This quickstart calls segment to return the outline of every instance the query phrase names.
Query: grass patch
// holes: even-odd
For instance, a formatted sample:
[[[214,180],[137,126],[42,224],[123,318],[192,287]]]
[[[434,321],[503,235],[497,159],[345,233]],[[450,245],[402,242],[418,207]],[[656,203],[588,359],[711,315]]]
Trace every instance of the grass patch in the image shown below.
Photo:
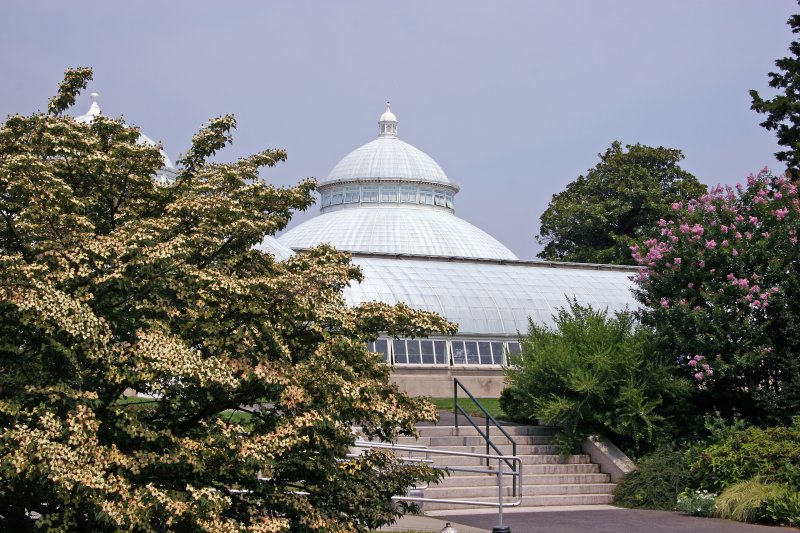
[[[477,398],[481,405],[495,418],[499,420],[507,420],[508,418],[502,409],[499,402],[499,398]],[[473,401],[468,398],[459,398],[458,404],[471,416],[484,416],[483,413]],[[453,411],[453,397],[428,398],[438,409]]]
[[[123,396],[118,399],[116,403],[121,406],[130,407],[134,409],[147,409],[154,408],[161,400],[156,398],[138,397],[137,396],[127,397]],[[240,410],[226,410],[221,412],[216,416],[228,422],[245,425],[250,425],[253,415],[247,412]]]
[[[125,406],[132,405],[153,405],[161,400],[154,398],[143,397],[133,396],[122,396],[116,400],[116,404]]]

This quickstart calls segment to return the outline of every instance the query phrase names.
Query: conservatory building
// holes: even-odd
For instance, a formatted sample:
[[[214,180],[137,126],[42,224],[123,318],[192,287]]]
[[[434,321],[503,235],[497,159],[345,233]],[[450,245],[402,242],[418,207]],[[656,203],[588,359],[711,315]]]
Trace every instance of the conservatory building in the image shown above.
[[[528,331],[529,323],[552,324],[552,315],[574,298],[578,303],[612,311],[636,308],[632,294],[634,267],[521,261],[507,247],[482,230],[455,215],[458,186],[429,155],[398,138],[398,120],[388,106],[380,118],[378,137],[347,154],[317,186],[321,199],[319,215],[273,238],[267,238],[260,246],[280,258],[326,243],[352,254],[354,263],[363,270],[364,280],[344,290],[349,305],[376,300],[391,304],[402,302],[416,309],[437,312],[460,326],[455,337],[436,336],[427,339],[381,338],[368,346],[373,351],[382,353],[387,364],[393,365],[393,380],[404,390],[414,395],[446,396],[452,393],[452,376],[457,376],[476,396],[498,396],[503,386],[503,370],[508,354],[519,351],[519,334]]]
[[[367,346],[393,367],[393,379],[400,388],[413,395],[446,396],[452,394],[452,376],[458,377],[478,397],[498,396],[502,390],[508,355],[520,351],[519,335],[528,331],[529,323],[551,325],[553,314],[573,301],[614,312],[638,306],[631,293],[636,267],[529,261],[520,260],[507,247],[482,230],[455,215],[459,187],[430,156],[398,138],[398,120],[388,106],[380,118],[378,137],[347,154],[317,186],[321,198],[319,215],[288,230],[276,238],[267,236],[259,247],[281,260],[326,242],[352,254],[352,261],[362,269],[364,280],[345,288],[344,295],[350,305],[377,300],[389,304],[404,303],[415,309],[436,312],[459,325],[458,334],[420,339],[382,337]],[[162,149],[164,164],[154,177],[158,184],[173,183],[177,171]],[[75,120],[88,123],[102,113],[94,92],[89,110]],[[156,146],[155,142],[140,132],[138,143]]]

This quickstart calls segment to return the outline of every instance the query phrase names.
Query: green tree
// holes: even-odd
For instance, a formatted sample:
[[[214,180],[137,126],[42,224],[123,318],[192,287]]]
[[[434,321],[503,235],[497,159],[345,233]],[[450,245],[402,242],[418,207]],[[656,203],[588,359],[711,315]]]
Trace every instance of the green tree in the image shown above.
[[[643,305],[641,320],[656,331],[659,351],[679,364],[682,371],[696,383],[697,413],[719,411],[730,419],[736,411],[749,421],[760,425],[787,424],[800,410],[800,248],[797,241],[800,224],[800,201],[797,185],[784,176],[773,176],[765,171],[734,188],[716,187],[696,200],[675,204],[673,220],[661,220],[659,236],[633,249],[634,258],[645,268],[639,275],[637,298]]]
[[[280,262],[252,247],[287,224],[292,212],[312,204],[313,180],[282,190],[261,179],[260,171],[285,159],[283,150],[267,150],[229,164],[206,161],[229,142],[235,123],[230,115],[212,120],[195,136],[174,183],[158,187],[151,178],[163,163],[158,148],[138,143],[139,130],[101,116],[84,125],[63,114],[91,78],[90,69],[69,70],[47,113],[9,116],[0,131],[0,528],[20,531],[36,527],[50,531],[363,531],[392,521],[405,508],[392,505],[391,496],[404,493],[410,484],[438,476],[425,466],[407,466],[384,452],[346,458],[354,439],[350,423],[362,424],[367,435],[386,439],[412,431],[415,421],[436,416],[429,402],[409,398],[388,384],[389,370],[363,343],[384,331],[398,335],[424,335],[431,331],[454,332],[454,326],[435,314],[371,302],[354,308],[345,305],[341,288],[361,275],[347,255],[323,246]],[[129,388],[150,396],[126,402],[120,395]]]
[[[537,419],[558,425],[561,429],[556,439],[562,453],[568,453],[577,448],[588,435],[606,436],[628,453],[637,456],[658,442],[671,439],[673,428],[669,419],[670,413],[681,405],[680,399],[690,391],[690,383],[674,373],[674,365],[651,354],[649,349],[650,335],[648,330],[637,326],[631,313],[609,314],[572,302],[569,309],[561,309],[554,317],[555,329],[531,323],[528,334],[521,338],[522,353],[513,357],[506,374],[508,386],[503,395],[504,407],[516,419]]]
[[[683,157],[681,150],[649,147],[639,144],[623,146],[616,140],[600,157],[599,163],[567,186],[566,190],[555,195],[540,219],[540,233],[536,240],[545,247],[537,256],[545,260],[591,263],[632,264],[629,248],[633,243],[651,236],[658,220],[668,215],[671,203],[701,195],[706,188],[691,174],[677,165]]]
[[[785,162],[794,179],[798,178],[800,170],[800,41],[795,40],[790,43],[789,50],[792,55],[776,60],[775,64],[779,72],[769,72],[769,86],[779,90],[779,94],[768,100],[763,99],[756,90],[749,90],[752,101],[751,109],[760,114],[766,114],[766,119],[760,126],[776,133],[778,144],[786,149],[774,154],[779,161]],[[794,34],[800,33],[800,15],[793,15],[787,20]]]

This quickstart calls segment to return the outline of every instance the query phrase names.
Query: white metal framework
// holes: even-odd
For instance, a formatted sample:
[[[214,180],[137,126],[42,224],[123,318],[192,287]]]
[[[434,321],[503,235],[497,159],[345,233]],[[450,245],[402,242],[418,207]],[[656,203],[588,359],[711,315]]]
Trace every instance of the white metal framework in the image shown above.
[[[418,339],[381,337],[374,342],[367,342],[368,351],[382,354],[385,362],[398,366],[424,366],[428,367],[471,366],[506,366],[509,354],[520,353],[520,344],[517,340],[495,339],[434,338]]]

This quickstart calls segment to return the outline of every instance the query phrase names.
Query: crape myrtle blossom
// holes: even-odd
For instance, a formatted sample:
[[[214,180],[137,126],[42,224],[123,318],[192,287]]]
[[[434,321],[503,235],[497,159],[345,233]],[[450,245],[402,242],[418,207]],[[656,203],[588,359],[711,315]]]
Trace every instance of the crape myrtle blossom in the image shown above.
[[[692,356],[687,356],[687,365],[693,373],[694,379],[699,382],[712,377],[714,372],[710,365],[705,361],[705,357],[699,354]]]
[[[643,322],[655,328],[666,355],[678,362],[685,375],[713,397],[736,395],[736,399],[727,398],[725,408],[735,407],[740,413],[777,418],[789,416],[781,412],[775,398],[793,391],[800,397],[800,333],[796,333],[800,318],[800,256],[797,233],[800,226],[800,202],[796,185],[783,176],[775,176],[765,169],[735,187],[716,186],[699,198],[672,204],[672,220],[659,220],[660,235],[631,248],[633,258],[644,270],[635,278],[637,298],[644,306],[641,315]]]

